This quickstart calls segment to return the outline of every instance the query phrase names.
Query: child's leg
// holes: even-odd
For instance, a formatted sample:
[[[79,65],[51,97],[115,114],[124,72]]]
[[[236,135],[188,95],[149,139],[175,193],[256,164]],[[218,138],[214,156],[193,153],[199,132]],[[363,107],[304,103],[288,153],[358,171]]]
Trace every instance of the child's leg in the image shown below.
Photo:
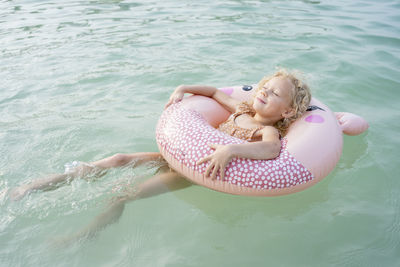
[[[150,161],[162,160],[161,154],[157,152],[141,152],[143,153],[121,154],[116,154],[110,157],[94,162],[88,164],[86,163],[82,163],[72,170],[66,173],[50,175],[44,178],[38,179],[28,184],[23,185],[13,189],[10,193],[10,198],[13,200],[19,200],[32,190],[40,190],[51,189],[68,180],[72,180],[78,177],[84,177],[90,174],[97,175],[109,168],[125,166],[133,162],[137,166]]]
[[[134,164],[135,167],[143,164],[150,161],[163,160],[163,159],[160,153],[156,152],[138,152],[140,153],[122,154],[119,153],[107,158],[97,161],[90,163],[92,165],[96,166],[96,167],[105,169],[115,167],[120,167],[125,166],[129,164]]]
[[[135,192],[113,199],[106,211],[97,216],[89,225],[79,232],[66,240],[63,241],[66,243],[84,238],[89,238],[95,235],[100,230],[119,219],[124,209],[126,203],[132,200],[140,199],[158,195],[166,192],[173,191],[185,188],[193,184],[174,171],[167,172],[158,174],[140,184]]]

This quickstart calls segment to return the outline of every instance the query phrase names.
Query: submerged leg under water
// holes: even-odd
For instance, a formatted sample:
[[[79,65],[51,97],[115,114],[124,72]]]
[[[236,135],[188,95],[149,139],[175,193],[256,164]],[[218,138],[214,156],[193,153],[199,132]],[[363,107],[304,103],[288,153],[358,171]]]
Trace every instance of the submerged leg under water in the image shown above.
[[[138,185],[136,189],[117,197],[113,198],[104,212],[95,217],[93,221],[75,234],[57,241],[57,243],[66,244],[79,240],[92,237],[100,230],[108,225],[117,221],[122,214],[126,203],[130,201],[151,197],[168,192],[185,188],[193,184],[177,173],[169,168],[167,163],[163,159],[160,153],[154,152],[141,152],[143,153],[119,154],[97,161],[89,163],[80,162],[76,167],[61,174],[53,174],[46,177],[35,180],[27,184],[14,188],[9,195],[10,199],[16,201],[21,199],[30,192],[37,190],[49,190],[57,188],[61,185],[74,179],[79,177],[84,178],[89,176],[101,176],[105,174],[107,169],[132,165],[134,167],[151,162],[158,162],[159,168],[156,175]]]
[[[16,201],[21,199],[26,195],[33,191],[40,190],[49,190],[58,188],[62,184],[69,182],[79,177],[84,178],[89,176],[96,177],[104,175],[109,168],[122,167],[129,165],[136,167],[151,161],[163,161],[161,154],[156,152],[140,152],[142,153],[122,154],[118,154],[90,163],[80,162],[76,162],[76,165],[69,169],[64,173],[60,174],[52,174],[42,178],[33,181],[27,184],[22,185],[15,188],[10,191],[9,196],[10,199]]]
[[[191,186],[192,184],[177,173],[173,171],[169,171],[167,172],[159,173],[139,185],[135,191],[112,199],[105,211],[94,218],[94,220],[81,230],[75,234],[61,241],[65,244],[84,239],[93,237],[102,229],[118,220],[122,214],[126,203],[132,201],[146,198],[162,194],[164,193],[179,190]]]

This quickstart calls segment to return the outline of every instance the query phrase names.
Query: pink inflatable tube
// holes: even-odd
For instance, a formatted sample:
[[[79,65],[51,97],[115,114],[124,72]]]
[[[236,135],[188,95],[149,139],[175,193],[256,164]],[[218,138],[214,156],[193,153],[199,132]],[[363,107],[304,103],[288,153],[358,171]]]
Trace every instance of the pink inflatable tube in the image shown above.
[[[228,118],[230,113],[211,98],[200,96],[190,96],[164,110],[157,125],[156,138],[160,152],[173,169],[195,183],[219,191],[232,194],[259,196],[272,196],[288,194],[303,190],[317,183],[331,172],[339,160],[342,150],[342,132],[352,135],[360,134],[368,128],[368,123],[359,116],[349,113],[339,113],[335,114],[324,104],[313,98],[310,104],[313,108],[292,124],[286,136],[281,139],[282,146],[279,157],[271,160],[254,160],[243,158],[233,158],[225,170],[225,177],[222,182],[219,175],[213,180],[204,176],[207,163],[196,165],[197,161],[214,151],[207,145],[211,143],[222,144],[237,144],[247,142],[217,131],[217,126]],[[244,101],[249,99],[255,90],[255,86],[221,88],[221,90],[235,98]]]

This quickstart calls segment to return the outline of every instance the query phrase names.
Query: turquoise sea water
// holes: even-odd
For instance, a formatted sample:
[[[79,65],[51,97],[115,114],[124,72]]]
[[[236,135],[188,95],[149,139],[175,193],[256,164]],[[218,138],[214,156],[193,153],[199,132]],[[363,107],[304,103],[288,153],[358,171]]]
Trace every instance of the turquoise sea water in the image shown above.
[[[92,1],[0,1],[0,266],[400,266],[400,185],[398,172],[400,117],[398,105],[400,98],[400,4],[397,0],[311,1],[118,1],[114,0]],[[157,151],[154,135],[156,122],[170,93],[178,84],[208,84],[218,86],[255,83],[264,75],[273,72],[277,65],[304,72],[315,96],[330,106],[331,110],[353,112],[366,118],[370,124],[368,132],[356,137],[345,136],[343,155],[335,170],[319,184],[303,192],[282,197],[256,198],[227,195],[196,186],[128,204],[120,220],[101,231],[94,239],[78,242],[66,247],[54,247],[54,240],[78,231],[104,210],[110,198],[127,183],[130,187],[151,175],[150,170],[125,168],[111,171],[101,178],[88,181],[79,179],[54,191],[33,193],[19,202],[10,201],[7,194],[11,188],[50,173],[63,172],[65,164],[74,160],[93,161],[121,152]]]

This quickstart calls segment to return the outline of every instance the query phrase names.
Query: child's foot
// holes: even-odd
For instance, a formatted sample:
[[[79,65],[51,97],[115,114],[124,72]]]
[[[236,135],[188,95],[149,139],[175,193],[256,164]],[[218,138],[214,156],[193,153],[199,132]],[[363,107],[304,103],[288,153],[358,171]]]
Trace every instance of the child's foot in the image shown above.
[[[14,201],[17,201],[21,199],[27,194],[31,191],[28,185],[23,185],[12,189],[9,194],[9,198]]]

